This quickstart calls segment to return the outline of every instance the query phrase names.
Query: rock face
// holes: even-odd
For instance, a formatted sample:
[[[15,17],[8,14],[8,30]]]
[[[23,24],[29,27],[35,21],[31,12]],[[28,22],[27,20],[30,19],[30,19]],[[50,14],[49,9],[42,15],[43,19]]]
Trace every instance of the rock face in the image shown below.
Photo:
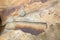
[[[2,21],[1,25],[3,26],[1,26],[0,27],[1,35],[0,36],[0,40],[60,40],[60,0],[12,0],[14,1],[10,0],[0,0],[0,16]],[[2,27],[3,27],[5,28],[3,29]]]
[[[60,24],[59,23],[55,25],[50,25],[48,29],[46,30],[44,30],[46,31],[42,33],[36,36],[37,35],[33,35],[29,33],[26,33],[20,30],[5,30],[1,36],[0,35],[0,40],[49,40],[47,39],[52,40],[60,40]]]

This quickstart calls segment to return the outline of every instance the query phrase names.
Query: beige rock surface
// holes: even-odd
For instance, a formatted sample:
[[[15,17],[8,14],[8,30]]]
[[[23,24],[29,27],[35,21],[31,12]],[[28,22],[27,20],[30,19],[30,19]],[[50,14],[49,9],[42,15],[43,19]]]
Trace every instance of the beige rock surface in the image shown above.
[[[0,36],[0,40],[60,40],[60,0],[47,0],[46,2],[42,3],[41,0],[37,0],[37,1],[38,1],[40,2],[35,2],[36,0],[32,0],[34,1],[33,3],[31,0],[17,0],[19,1],[15,0],[13,1],[11,0],[0,0],[0,15],[2,19],[2,23],[3,25],[6,24],[5,28],[1,35]],[[21,30],[14,30],[17,28],[31,28],[37,30],[41,30],[41,29],[45,31],[37,35],[33,35],[30,33],[24,32],[20,29]],[[14,21],[20,21],[18,23],[12,22]],[[46,23],[46,25],[42,24],[45,23]],[[30,1],[32,2],[30,4]]]
[[[60,30],[59,32],[60,28],[60,24],[55,24],[57,25],[50,25],[48,29],[43,33],[40,34],[36,36],[29,33],[25,33],[20,30],[8,30],[4,31],[2,35],[0,36],[0,40],[60,40]]]

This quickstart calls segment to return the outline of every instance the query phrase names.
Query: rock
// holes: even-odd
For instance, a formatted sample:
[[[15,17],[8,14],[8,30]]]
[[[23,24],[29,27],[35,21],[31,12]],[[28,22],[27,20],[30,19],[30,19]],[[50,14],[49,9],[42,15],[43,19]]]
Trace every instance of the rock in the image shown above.
[[[30,0],[12,0],[14,1],[10,0],[7,0],[3,1],[5,0],[0,0],[0,12],[1,10],[0,15],[2,22],[1,20],[2,23],[1,24],[2,26],[0,26],[1,33],[0,38],[0,40],[60,40],[60,0],[46,0],[48,1],[44,0],[32,0],[34,1]],[[37,33],[40,32],[38,35],[34,35],[34,33]],[[1,27],[3,26],[3,28]],[[43,33],[42,31],[43,29]]]

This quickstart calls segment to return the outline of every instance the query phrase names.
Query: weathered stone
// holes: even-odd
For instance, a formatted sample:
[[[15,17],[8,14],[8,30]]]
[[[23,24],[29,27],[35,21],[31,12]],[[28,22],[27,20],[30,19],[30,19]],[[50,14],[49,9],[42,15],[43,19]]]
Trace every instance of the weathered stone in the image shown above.
[[[0,0],[0,8],[1,8],[0,12],[1,10],[0,15],[2,21],[1,25],[3,26],[0,26],[0,28],[1,32],[2,32],[0,36],[0,40],[60,40],[60,0],[17,0],[19,1],[15,0],[11,1],[13,0],[7,0],[3,1],[5,0]],[[2,28],[4,25],[4,29]],[[36,35],[37,34],[39,35]]]

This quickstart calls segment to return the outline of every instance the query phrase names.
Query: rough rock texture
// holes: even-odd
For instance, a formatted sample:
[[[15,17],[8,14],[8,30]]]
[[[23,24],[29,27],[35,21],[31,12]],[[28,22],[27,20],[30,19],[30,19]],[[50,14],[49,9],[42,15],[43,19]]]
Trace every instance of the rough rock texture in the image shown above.
[[[4,31],[2,35],[0,36],[0,40],[60,40],[60,24],[58,23],[55,25],[50,25],[48,29],[45,30],[45,32],[40,34],[36,36],[29,33],[25,33],[20,30],[8,30]]]
[[[60,0],[17,0],[19,1],[15,0],[13,1],[11,0],[0,0],[0,16],[2,21],[1,25],[2,23],[2,26],[0,26],[1,35],[0,36],[0,40],[60,40]],[[34,32],[36,33],[41,32],[37,35],[31,34]],[[2,33],[1,29],[2,31],[2,27],[4,27],[4,31]],[[35,32],[36,29],[37,32]],[[24,28],[26,29],[23,29]],[[24,32],[25,31],[27,32]]]

